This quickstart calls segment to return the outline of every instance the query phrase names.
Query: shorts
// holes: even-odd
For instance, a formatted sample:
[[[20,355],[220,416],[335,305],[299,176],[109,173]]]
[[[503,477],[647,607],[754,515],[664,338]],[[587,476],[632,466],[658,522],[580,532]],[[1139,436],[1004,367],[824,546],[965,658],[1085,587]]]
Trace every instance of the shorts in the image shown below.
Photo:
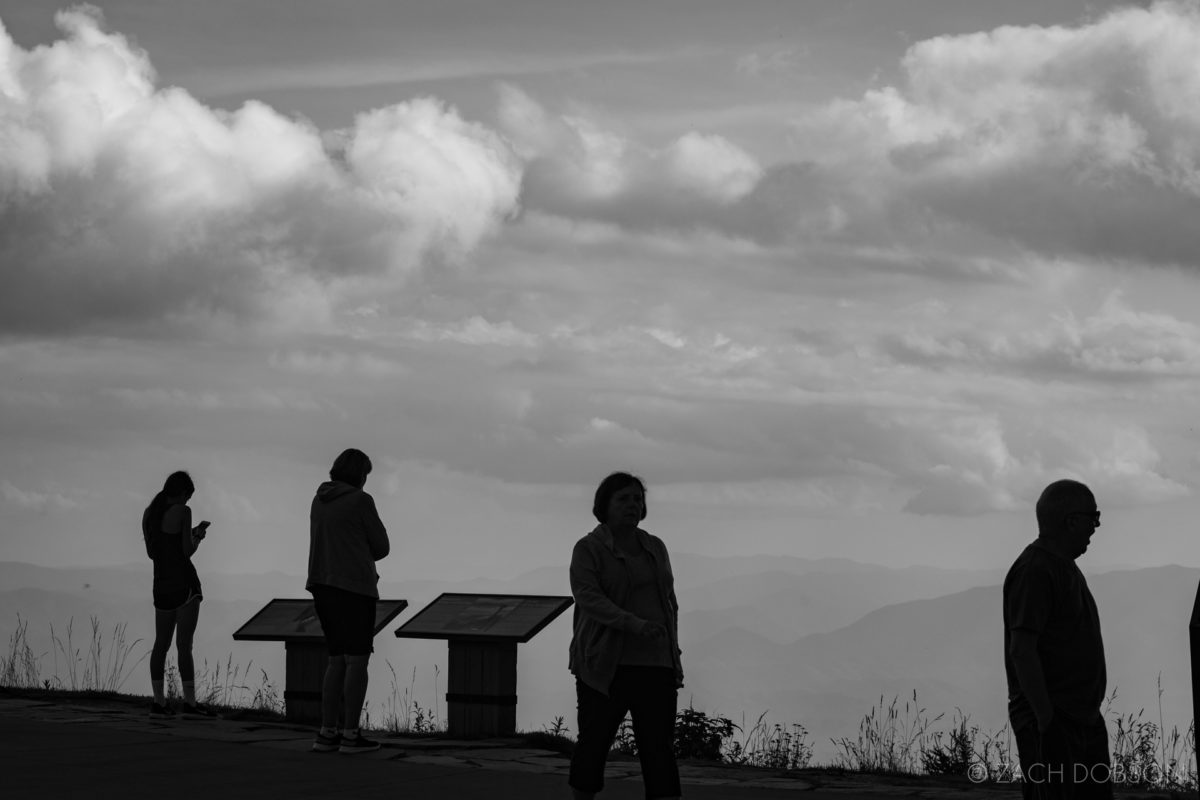
[[[373,652],[373,639],[375,631],[376,601],[374,597],[354,593],[334,587],[315,584],[310,590],[314,598],[316,612],[321,625],[330,656],[351,655],[366,655]]]
[[[154,585],[153,590],[153,604],[156,610],[168,612],[175,612],[192,601],[203,599],[198,586],[176,585]]]

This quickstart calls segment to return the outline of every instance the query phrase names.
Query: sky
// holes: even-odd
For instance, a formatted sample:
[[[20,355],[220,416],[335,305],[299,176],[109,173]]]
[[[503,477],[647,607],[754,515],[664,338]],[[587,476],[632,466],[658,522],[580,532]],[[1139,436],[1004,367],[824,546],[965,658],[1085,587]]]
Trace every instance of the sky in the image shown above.
[[[633,470],[649,485],[647,527],[676,551],[716,555],[763,553],[972,568],[1006,565],[1035,533],[1032,506],[1047,482],[1073,476],[1094,488],[1105,521],[1086,559],[1094,565],[1200,564],[1196,389],[1200,388],[1200,71],[1200,6],[1192,2],[1125,4],[1068,0],[812,0],[807,2],[447,0],[438,3],[124,0],[93,6],[0,0],[0,558],[56,566],[138,562],[140,512],[171,470],[188,469],[198,485],[191,507],[213,525],[197,561],[205,570],[305,572],[308,502],[342,448],[361,447],[376,465],[367,485],[396,544],[384,579],[514,574],[568,561],[571,544],[590,529],[593,488],[611,470]]]

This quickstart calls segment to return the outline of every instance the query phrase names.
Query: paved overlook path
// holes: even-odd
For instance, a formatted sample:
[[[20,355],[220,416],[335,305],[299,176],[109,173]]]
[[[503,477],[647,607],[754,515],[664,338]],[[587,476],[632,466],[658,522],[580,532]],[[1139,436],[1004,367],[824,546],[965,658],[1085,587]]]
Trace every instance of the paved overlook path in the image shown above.
[[[348,756],[310,752],[312,729],[289,724],[230,719],[207,721],[149,721],[146,706],[113,700],[27,698],[0,690],[0,750],[3,754],[3,796],[14,798],[102,800],[152,800],[313,798],[494,800],[498,798],[564,800],[570,796],[566,784],[567,759],[559,753],[527,747],[514,738],[474,741],[382,736],[383,748],[375,753]],[[1019,798],[1017,786],[975,787],[967,781],[884,778],[816,771],[793,774],[688,761],[680,764],[685,797],[697,800],[754,798],[824,800],[878,800],[886,796],[940,800]],[[636,760],[611,761],[602,800],[631,800],[644,797]]]

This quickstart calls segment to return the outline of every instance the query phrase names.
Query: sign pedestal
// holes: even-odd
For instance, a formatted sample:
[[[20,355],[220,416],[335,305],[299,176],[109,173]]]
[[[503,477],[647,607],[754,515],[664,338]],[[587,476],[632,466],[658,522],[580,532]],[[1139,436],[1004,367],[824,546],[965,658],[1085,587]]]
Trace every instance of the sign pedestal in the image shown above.
[[[448,643],[447,727],[449,736],[461,738],[508,736],[516,733],[517,645],[528,641],[575,602],[568,596],[518,595],[495,595],[443,593],[394,632],[398,638],[446,639]]]
[[[286,720],[293,722],[316,725],[321,723],[322,686],[328,661],[328,652],[313,599],[273,599],[232,635],[236,641],[281,641],[285,643],[286,662],[284,695]],[[377,633],[407,607],[407,599],[381,600],[376,600],[376,617],[373,633]]]
[[[447,707],[448,711],[447,725],[451,735],[496,736],[514,735],[516,730],[516,688],[517,642],[488,643],[449,640],[449,649]]]
[[[1198,587],[1189,626],[1190,659],[1193,714],[1193,726],[1200,724],[1200,587]],[[1193,757],[1200,766],[1200,751],[1194,746]]]
[[[312,722],[320,723],[323,681],[328,661],[328,649],[323,641],[319,643],[285,642],[286,664],[284,697],[285,703],[285,715],[288,721],[305,723]]]

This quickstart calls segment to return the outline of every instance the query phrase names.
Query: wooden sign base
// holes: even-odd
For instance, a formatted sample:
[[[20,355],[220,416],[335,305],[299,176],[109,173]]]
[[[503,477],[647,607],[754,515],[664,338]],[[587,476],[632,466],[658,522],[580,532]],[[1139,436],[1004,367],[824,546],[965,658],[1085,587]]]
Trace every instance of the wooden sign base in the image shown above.
[[[451,737],[472,738],[515,735],[516,730],[516,686],[517,642],[486,642],[449,640],[447,718],[448,733]]]

